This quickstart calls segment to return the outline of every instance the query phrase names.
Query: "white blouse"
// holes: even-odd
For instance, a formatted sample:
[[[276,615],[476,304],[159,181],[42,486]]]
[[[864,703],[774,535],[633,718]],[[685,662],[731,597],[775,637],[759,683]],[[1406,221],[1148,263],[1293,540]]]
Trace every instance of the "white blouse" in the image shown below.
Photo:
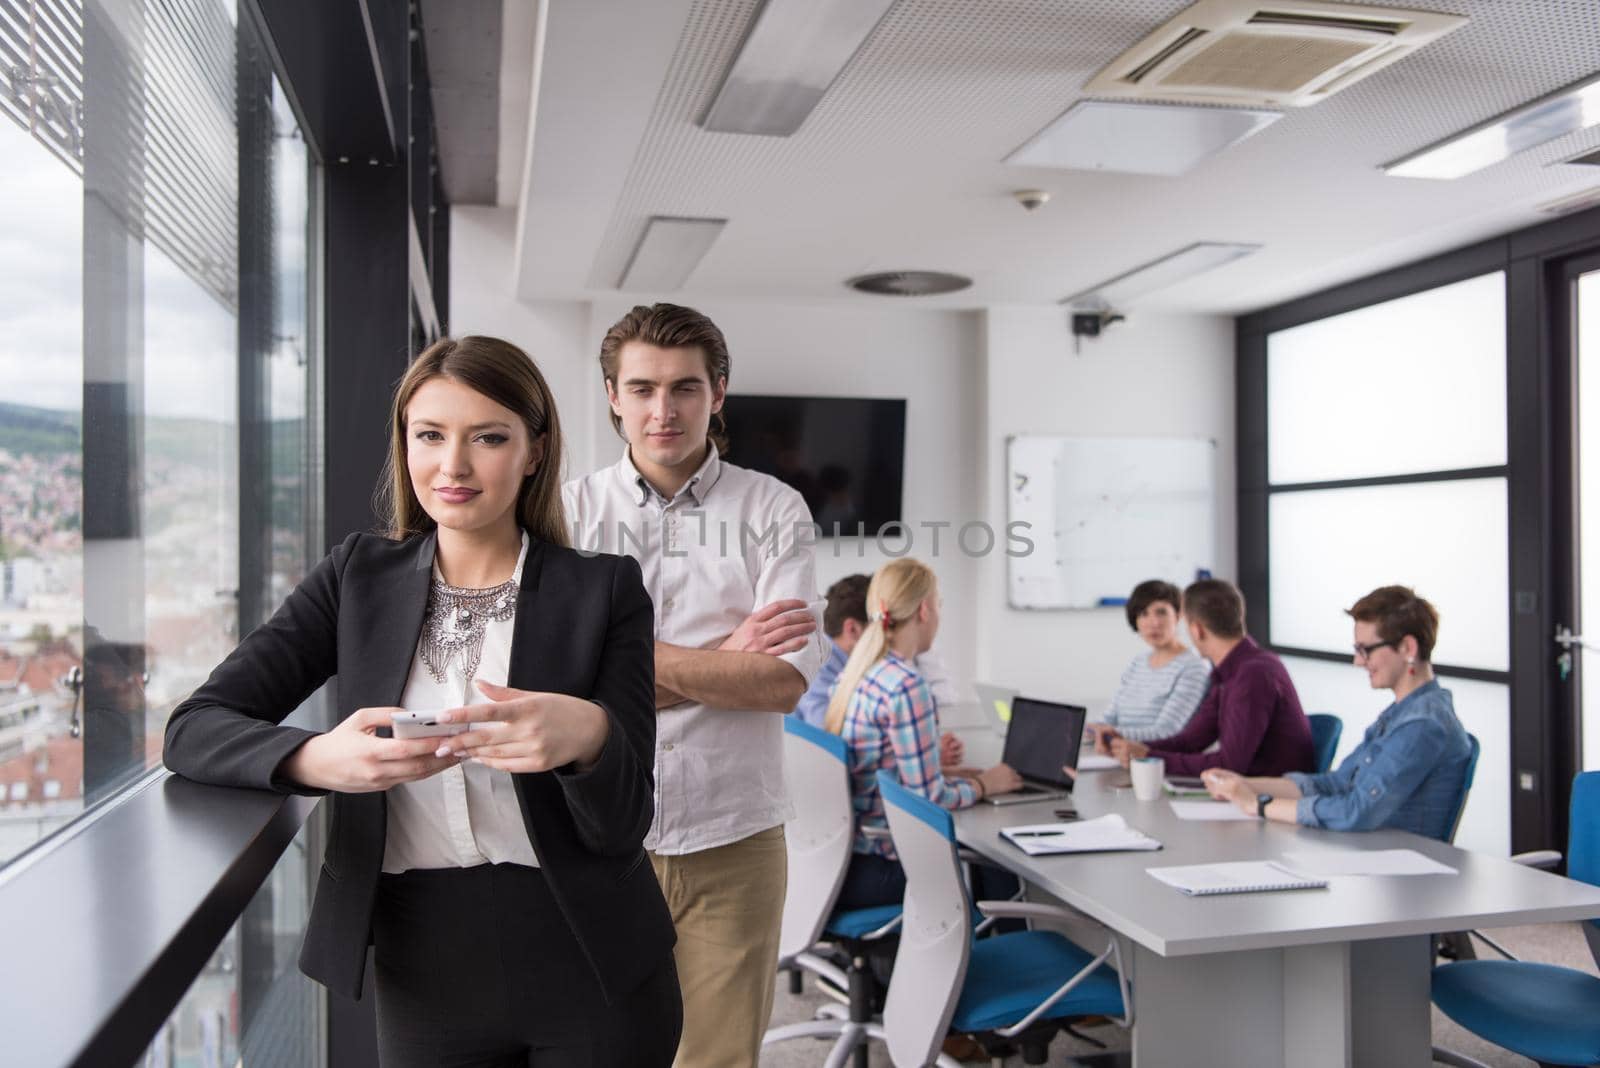
[[[536,867],[539,863],[527,833],[511,774],[468,761],[421,780],[388,788],[387,838],[382,870],[389,874],[410,870],[467,867],[491,863],[512,863]],[[423,660],[420,636],[401,703],[407,711],[434,711],[489,702],[473,684],[478,679],[502,686],[507,682],[515,613],[509,619],[488,621],[477,671],[467,678],[460,653],[451,653],[445,663],[445,682],[436,681]],[[511,581],[519,585],[528,549],[528,535],[523,533],[521,552]],[[433,579],[443,581],[435,562]]]

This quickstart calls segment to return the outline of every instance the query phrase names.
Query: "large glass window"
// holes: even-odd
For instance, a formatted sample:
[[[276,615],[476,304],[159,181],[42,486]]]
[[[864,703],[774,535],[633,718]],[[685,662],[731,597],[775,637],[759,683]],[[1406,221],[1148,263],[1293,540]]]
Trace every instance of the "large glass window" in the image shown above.
[[[1506,375],[1506,277],[1495,272],[1279,331],[1266,337],[1268,624],[1270,642],[1291,654],[1286,660],[1306,710],[1337,714],[1344,722],[1343,749],[1351,749],[1393,696],[1369,690],[1365,674],[1347,663],[1353,628],[1344,610],[1378,585],[1409,585],[1435,605],[1442,617],[1434,659],[1464,727],[1478,737],[1483,753],[1459,836],[1464,846],[1503,854],[1510,849],[1509,574]]]
[[[315,189],[305,144],[252,25],[225,0],[0,0],[0,282],[0,601],[0,865],[159,762],[162,732],[170,711],[301,576],[320,542],[316,507],[315,344],[307,302],[315,266],[309,255]]]
[[[1501,671],[1509,670],[1507,496],[1504,477],[1276,493],[1269,498],[1269,565],[1271,577],[1271,631],[1274,644],[1344,655],[1351,650],[1351,622],[1342,610],[1373,588],[1401,581],[1418,589],[1441,610],[1442,620],[1435,658],[1439,663]]]
[[[238,922],[229,930],[135,1068],[219,1068],[266,1064],[297,1068],[317,1068],[324,1060],[324,1000],[317,986],[300,972],[297,964],[302,932],[309,916],[309,880],[308,831],[300,831]]]
[[[1270,482],[1281,485],[1496,466],[1506,464],[1505,337],[1505,275],[1497,272],[1272,333],[1268,341],[1268,473]]]

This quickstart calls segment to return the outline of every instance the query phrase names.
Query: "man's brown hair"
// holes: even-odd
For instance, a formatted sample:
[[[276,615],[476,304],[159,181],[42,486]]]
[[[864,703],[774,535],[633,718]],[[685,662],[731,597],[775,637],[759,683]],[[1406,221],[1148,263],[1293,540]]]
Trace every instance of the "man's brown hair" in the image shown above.
[[[1182,613],[1191,621],[1200,623],[1211,633],[1221,638],[1238,638],[1244,635],[1245,605],[1242,593],[1230,582],[1218,579],[1204,579],[1191,584],[1184,590],[1182,598]]]
[[[723,334],[710,318],[692,308],[666,303],[636,306],[610,327],[601,342],[599,359],[604,381],[617,391],[621,351],[628,342],[637,341],[662,348],[698,348],[702,354],[710,384],[714,389],[720,382],[725,385],[730,375],[731,361]],[[728,450],[725,425],[721,412],[716,412],[707,436],[721,454],[726,455]],[[619,434],[623,433],[620,419],[613,410],[609,415],[614,428]]]
[[[845,621],[853,619],[865,626],[868,622],[866,602],[871,576],[863,574],[855,574],[840,579],[831,585],[826,592],[826,604],[823,616],[823,630],[829,638],[839,638]]]
[[[1418,596],[1411,588],[1392,585],[1378,588],[1358,600],[1347,612],[1354,620],[1375,624],[1380,640],[1397,644],[1408,634],[1417,641],[1419,659],[1429,663],[1437,638],[1439,613],[1428,601]]]

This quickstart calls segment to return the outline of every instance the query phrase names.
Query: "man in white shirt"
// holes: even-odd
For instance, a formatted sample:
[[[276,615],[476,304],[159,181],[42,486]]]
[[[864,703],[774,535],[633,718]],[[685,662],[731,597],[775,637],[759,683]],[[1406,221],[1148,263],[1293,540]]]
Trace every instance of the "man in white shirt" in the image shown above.
[[[657,614],[655,656],[659,719],[655,763],[655,821],[645,843],[678,929],[676,960],[684,1001],[684,1029],[676,1063],[685,1068],[754,1068],[772,1004],[787,870],[783,826],[790,812],[782,778],[782,714],[793,708],[819,669],[822,653],[815,612],[814,526],[801,494],[775,479],[722,461],[710,422],[723,405],[730,365],[724,337],[709,319],[689,308],[658,304],[636,307],[611,328],[602,341],[600,361],[614,425],[628,442],[620,462],[564,486],[565,507],[579,549],[628,553],[638,559]]]

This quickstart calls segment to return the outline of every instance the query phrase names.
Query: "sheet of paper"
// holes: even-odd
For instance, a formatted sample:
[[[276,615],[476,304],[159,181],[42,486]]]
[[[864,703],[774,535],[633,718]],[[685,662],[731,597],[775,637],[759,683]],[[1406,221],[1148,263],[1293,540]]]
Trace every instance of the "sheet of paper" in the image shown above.
[[[1285,853],[1283,864],[1296,872],[1317,876],[1369,875],[1401,875],[1458,874],[1456,869],[1411,849],[1363,850],[1299,851]]]
[[[1146,870],[1149,875],[1190,895],[1199,896],[1245,892],[1324,888],[1326,881],[1293,873],[1272,862],[1256,861],[1252,862],[1232,862],[1204,865],[1150,868]]]
[[[1252,821],[1258,818],[1242,811],[1231,803],[1207,800],[1174,800],[1169,803],[1174,814],[1183,820],[1206,821]]]
[[[1120,767],[1119,762],[1113,757],[1091,752],[1081,752],[1076,765],[1078,771],[1086,771],[1107,770]]]
[[[1160,843],[1137,829],[1130,828],[1119,814],[1109,814],[1095,819],[1078,822],[1027,825],[1004,828],[1002,835],[1030,855],[1061,853],[1160,849]]]

